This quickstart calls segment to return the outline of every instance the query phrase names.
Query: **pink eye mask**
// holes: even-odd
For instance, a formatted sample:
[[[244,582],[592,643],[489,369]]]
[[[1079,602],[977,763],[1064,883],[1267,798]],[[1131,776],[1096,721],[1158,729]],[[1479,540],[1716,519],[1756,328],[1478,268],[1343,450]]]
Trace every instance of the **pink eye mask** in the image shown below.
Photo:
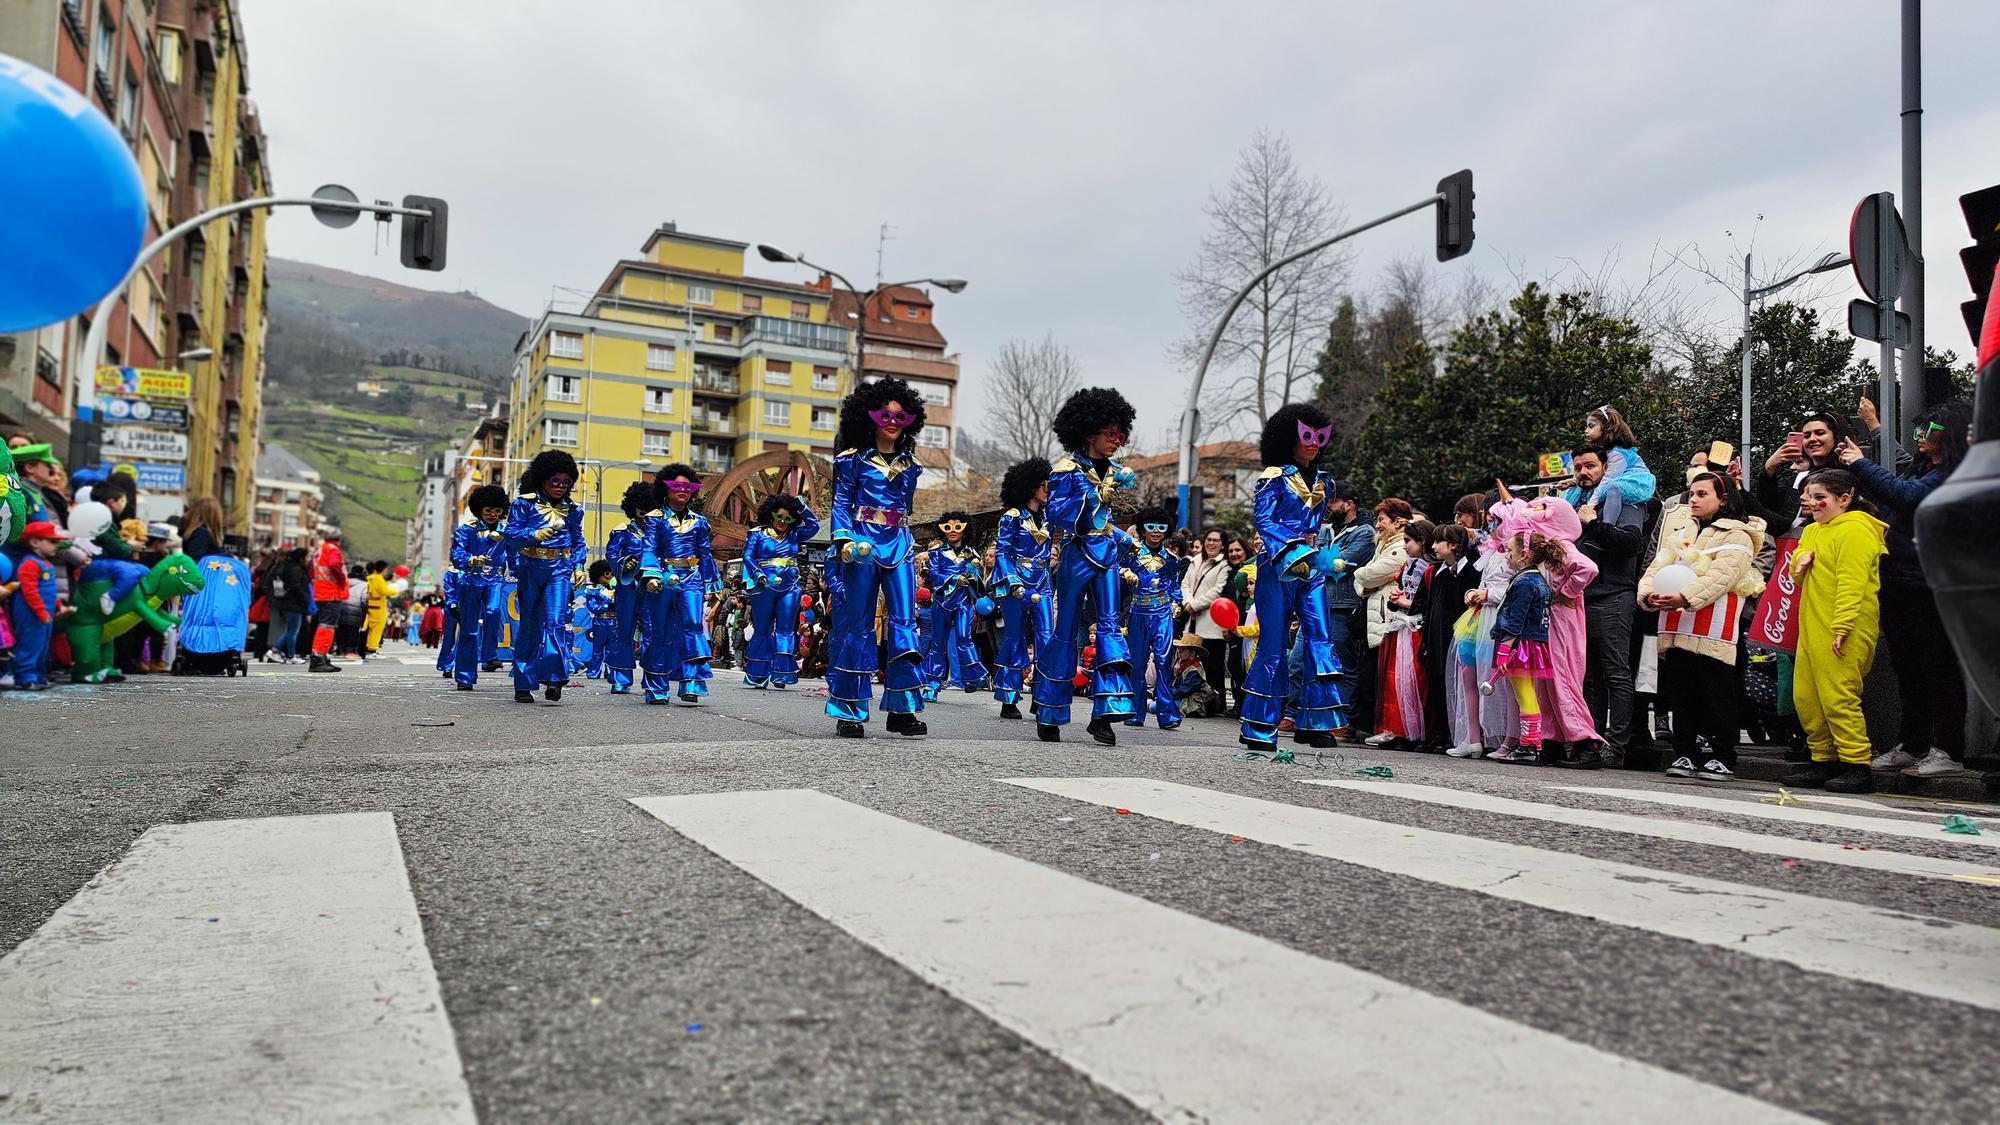
[[[1333,432],[1333,428],[1331,424],[1318,429],[1313,428],[1301,420],[1297,425],[1298,438],[1300,442],[1323,448],[1330,443]]]

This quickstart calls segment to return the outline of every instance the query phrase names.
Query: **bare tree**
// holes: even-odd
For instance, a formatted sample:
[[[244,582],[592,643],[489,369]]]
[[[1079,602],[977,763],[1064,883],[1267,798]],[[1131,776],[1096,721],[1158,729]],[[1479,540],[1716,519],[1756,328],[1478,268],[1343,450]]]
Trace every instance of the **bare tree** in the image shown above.
[[[1205,210],[1211,225],[1194,262],[1177,274],[1183,310],[1194,331],[1176,347],[1184,364],[1193,367],[1234,293],[1255,274],[1333,233],[1345,216],[1322,182],[1299,172],[1285,137],[1260,129],[1239,155],[1238,165],[1226,189],[1211,192]],[[1283,404],[1313,393],[1317,355],[1351,258],[1336,247],[1278,271],[1256,286],[1221,337],[1210,369],[1232,372],[1233,379],[1218,393],[1204,395],[1208,426],[1226,428],[1246,414],[1258,425]]]
[[[1037,344],[1017,339],[1006,342],[995,356],[989,370],[989,401],[1003,404],[990,414],[989,442],[1012,461],[1035,456],[1054,457],[1061,449],[1051,429],[1054,418],[1066,400],[1083,385],[1081,367],[1073,354],[1050,335]]]

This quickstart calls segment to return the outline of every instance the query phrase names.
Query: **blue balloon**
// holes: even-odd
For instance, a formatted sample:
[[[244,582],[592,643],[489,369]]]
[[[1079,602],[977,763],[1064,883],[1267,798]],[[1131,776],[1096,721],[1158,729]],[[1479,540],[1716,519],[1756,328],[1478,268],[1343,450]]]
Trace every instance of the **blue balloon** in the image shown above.
[[[980,597],[976,603],[975,608],[977,616],[989,616],[995,611],[995,602],[989,597]]]
[[[806,623],[810,623],[816,620],[815,610],[807,609],[802,612],[802,620]]]
[[[121,283],[142,249],[147,220],[145,191],[134,155],[114,125],[81,94],[48,73],[10,56],[0,54],[0,169],[0,249],[0,332],[24,331],[56,323],[94,306]]]

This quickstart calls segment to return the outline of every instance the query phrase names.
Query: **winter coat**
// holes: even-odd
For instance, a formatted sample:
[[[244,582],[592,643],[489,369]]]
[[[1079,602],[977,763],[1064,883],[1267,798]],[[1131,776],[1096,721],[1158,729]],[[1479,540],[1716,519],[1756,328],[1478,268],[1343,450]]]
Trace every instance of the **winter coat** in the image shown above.
[[[1226,559],[1219,557],[1212,561],[1205,558],[1187,560],[1181,582],[1181,597],[1189,615],[1190,626],[1197,636],[1205,640],[1222,640],[1228,635],[1224,629],[1211,620],[1207,608],[1218,598],[1224,596],[1226,584],[1232,569]]]
[[[1666,566],[1691,559],[1700,563],[1696,580],[1681,591],[1691,611],[1699,610],[1732,595],[1743,600],[1762,592],[1765,583],[1754,562],[1765,538],[1763,521],[1720,518],[1703,528],[1689,519],[1689,531],[1684,537],[1665,532],[1665,517],[1658,551],[1639,583],[1636,597],[1643,608],[1653,591],[1655,578]],[[1668,632],[1663,623],[1659,638],[1660,652],[1681,647],[1732,665],[1736,662],[1736,641]]]
[[[1374,556],[1356,571],[1353,578],[1355,590],[1367,599],[1367,640],[1370,648],[1378,647],[1389,629],[1390,613],[1387,597],[1408,561],[1402,530],[1396,530],[1388,542],[1377,539]]]
[[[279,611],[305,613],[310,597],[309,579],[305,566],[286,557],[272,568],[270,575],[272,590],[269,596],[269,606]],[[277,592],[278,583],[283,583],[283,593]]]
[[[1936,466],[1912,464],[1899,473],[1893,473],[1880,464],[1864,457],[1847,467],[1859,479],[1859,492],[1882,507],[1888,515],[1885,556],[1881,565],[1882,583],[1908,588],[1927,586],[1914,537],[1914,514],[1919,504],[1943,482],[1943,475]]]

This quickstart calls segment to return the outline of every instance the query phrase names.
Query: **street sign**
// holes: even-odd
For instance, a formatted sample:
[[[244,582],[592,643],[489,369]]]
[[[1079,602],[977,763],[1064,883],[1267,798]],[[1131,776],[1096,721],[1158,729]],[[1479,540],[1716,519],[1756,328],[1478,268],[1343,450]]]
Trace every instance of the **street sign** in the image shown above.
[[[311,205],[310,210],[316,219],[329,228],[340,229],[353,225],[360,217],[360,211],[342,208],[330,208]],[[348,188],[337,184],[327,184],[312,192],[312,198],[330,200],[348,203],[358,203],[358,196]]]
[[[1864,198],[1855,209],[1850,224],[1850,254],[1859,285],[1869,298],[1879,303],[1894,303],[1899,297],[1904,257],[1909,253],[1901,217],[1896,211],[1893,193],[1879,192]]]
[[[153,429],[135,426],[109,426],[102,431],[102,450],[111,455],[123,459],[167,461],[186,461],[188,456],[189,443],[187,434],[161,429]]]
[[[188,424],[188,414],[185,407],[152,402],[147,399],[100,398],[99,406],[107,420],[113,422],[135,422],[175,429],[185,429]]]
[[[1893,311],[1893,321],[1884,329],[1881,306],[1869,301],[1855,298],[1848,307],[1848,318],[1850,333],[1858,338],[1881,342],[1890,342],[1899,348],[1908,348],[1913,324],[1908,313]]]
[[[191,397],[191,378],[187,372],[129,367],[98,367],[95,376],[95,390],[100,395],[140,398],[158,398],[186,400]]]
[[[185,487],[186,479],[185,466],[177,464],[136,463],[131,466],[135,470],[138,487],[144,492],[181,492]]]

